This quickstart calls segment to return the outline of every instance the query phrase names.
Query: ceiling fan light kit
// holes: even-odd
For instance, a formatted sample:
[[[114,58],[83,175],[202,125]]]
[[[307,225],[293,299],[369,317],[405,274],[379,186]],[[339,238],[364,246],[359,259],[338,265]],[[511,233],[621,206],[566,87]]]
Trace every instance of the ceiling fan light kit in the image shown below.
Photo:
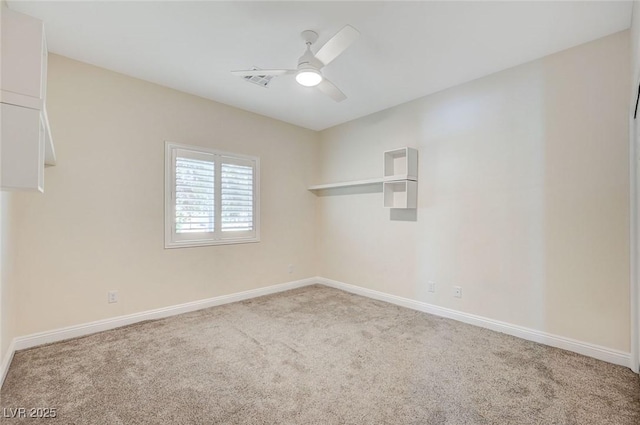
[[[306,49],[302,56],[298,59],[298,65],[296,70],[287,69],[261,70],[259,75],[256,69],[236,71],[232,71],[232,74],[246,78],[258,75],[261,77],[294,74],[297,82],[301,85],[307,87],[318,87],[319,91],[328,96],[338,103],[346,99],[344,93],[322,75],[321,69],[332,61],[349,47],[359,37],[359,32],[354,28],[349,25],[346,25],[320,48],[315,55],[311,50],[311,46],[318,40],[318,33],[307,29],[300,34],[306,45]]]
[[[301,85],[307,87],[313,87],[319,85],[323,79],[322,75],[318,71],[311,69],[300,69],[296,75],[296,81]]]

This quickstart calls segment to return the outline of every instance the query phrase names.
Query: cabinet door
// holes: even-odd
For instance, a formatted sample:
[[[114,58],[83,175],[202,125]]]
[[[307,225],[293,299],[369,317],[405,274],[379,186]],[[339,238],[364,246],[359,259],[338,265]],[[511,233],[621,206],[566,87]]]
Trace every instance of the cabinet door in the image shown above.
[[[7,104],[0,104],[0,115],[2,124],[1,133],[1,178],[0,183],[3,190],[33,190],[43,192],[44,162],[44,141],[45,133],[40,111]]]
[[[1,83],[1,90],[37,99],[44,99],[44,94],[43,80],[47,65],[42,62],[47,57],[42,55],[45,47],[43,25],[42,21],[26,15],[15,12],[3,7],[1,19],[1,39],[2,55],[1,72],[2,76]]]

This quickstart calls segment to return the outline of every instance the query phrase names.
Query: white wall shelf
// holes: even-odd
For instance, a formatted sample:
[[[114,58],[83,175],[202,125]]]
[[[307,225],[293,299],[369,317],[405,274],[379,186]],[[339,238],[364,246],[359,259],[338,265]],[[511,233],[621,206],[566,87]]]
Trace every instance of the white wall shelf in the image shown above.
[[[38,19],[12,11],[2,6],[1,44],[2,52],[0,96],[2,128],[0,143],[2,151],[1,184],[2,190],[30,190],[43,192],[44,188],[44,165],[55,165],[56,160],[46,108],[47,52],[43,23]]]
[[[342,188],[361,186],[379,184],[383,182],[383,178],[378,178],[374,179],[369,179],[365,180],[351,181],[335,183],[327,184],[315,185],[308,187],[308,190],[313,191],[329,189]]]
[[[383,175],[384,181],[409,180],[417,181],[418,169],[418,152],[416,148],[403,147],[405,148],[396,149],[384,152]]]
[[[383,191],[384,207],[389,208],[400,208],[404,209],[417,207],[417,182],[410,180],[401,180],[399,181],[394,181],[384,182]]]
[[[383,177],[372,179],[315,185],[308,187],[309,191],[319,191],[331,189],[344,188],[382,184],[383,200],[383,207],[397,209],[413,209],[417,208],[417,186],[418,164],[418,150],[414,148],[405,147],[384,152],[383,157]]]

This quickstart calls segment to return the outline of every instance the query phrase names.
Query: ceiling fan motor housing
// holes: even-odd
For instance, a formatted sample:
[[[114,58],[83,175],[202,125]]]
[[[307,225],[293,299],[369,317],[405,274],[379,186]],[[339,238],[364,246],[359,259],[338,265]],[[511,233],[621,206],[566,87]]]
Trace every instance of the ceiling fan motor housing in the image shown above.
[[[310,45],[308,42],[307,48],[303,55],[298,59],[298,65],[297,70],[305,69],[312,69],[318,71],[323,67],[323,63],[318,60],[310,49]]]

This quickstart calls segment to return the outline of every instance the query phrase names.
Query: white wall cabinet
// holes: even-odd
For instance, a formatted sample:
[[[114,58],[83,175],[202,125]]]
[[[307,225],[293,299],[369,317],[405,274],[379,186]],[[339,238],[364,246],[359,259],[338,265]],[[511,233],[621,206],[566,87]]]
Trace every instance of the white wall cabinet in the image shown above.
[[[2,162],[0,183],[3,190],[44,190],[44,165],[55,165],[55,154],[46,109],[47,52],[42,21],[10,10],[3,6],[1,10],[1,45],[2,49],[0,99],[1,106],[0,113],[1,129],[0,136],[0,157]]]
[[[2,188],[6,190],[33,190],[44,191],[44,166],[45,132],[39,110],[1,103],[0,108],[2,120],[1,135],[3,141],[1,154]],[[12,143],[8,141],[19,141],[19,143]]]

